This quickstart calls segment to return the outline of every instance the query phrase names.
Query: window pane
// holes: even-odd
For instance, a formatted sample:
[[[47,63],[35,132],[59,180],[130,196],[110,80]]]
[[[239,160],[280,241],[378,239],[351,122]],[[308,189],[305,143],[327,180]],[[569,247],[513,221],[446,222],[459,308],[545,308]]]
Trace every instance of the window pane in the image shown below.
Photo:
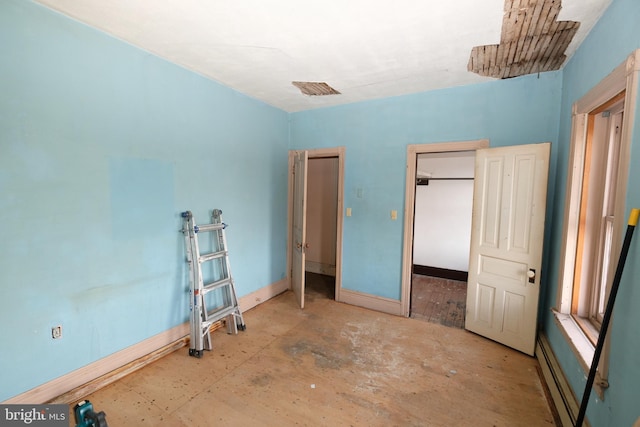
[[[600,254],[599,265],[601,266],[598,280],[597,299],[597,309],[595,316],[597,321],[601,323],[604,312],[607,292],[607,279],[611,262],[611,245],[613,233],[613,216],[604,216],[602,247]]]

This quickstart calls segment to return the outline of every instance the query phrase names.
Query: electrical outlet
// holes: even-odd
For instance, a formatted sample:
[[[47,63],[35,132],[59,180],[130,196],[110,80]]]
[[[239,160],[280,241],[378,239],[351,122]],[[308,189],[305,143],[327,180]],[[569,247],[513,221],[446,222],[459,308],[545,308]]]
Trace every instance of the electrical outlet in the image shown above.
[[[62,338],[62,326],[60,325],[56,326],[53,326],[51,330],[53,339],[58,339]]]

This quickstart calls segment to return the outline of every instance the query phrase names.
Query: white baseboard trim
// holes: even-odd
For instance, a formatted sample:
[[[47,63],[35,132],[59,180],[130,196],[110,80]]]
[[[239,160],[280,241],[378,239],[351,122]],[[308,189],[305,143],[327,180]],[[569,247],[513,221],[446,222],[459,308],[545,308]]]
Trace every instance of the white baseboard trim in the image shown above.
[[[366,308],[377,311],[400,316],[402,315],[402,310],[401,301],[383,297],[363,293],[342,288],[340,291],[340,298],[339,302],[341,302]]]
[[[90,364],[41,385],[7,400],[2,403],[15,404],[42,404],[100,377],[177,340],[189,334],[189,323],[184,323],[110,355]]]
[[[71,372],[4,401],[3,404],[43,404],[114,371],[124,366],[144,357],[189,335],[189,326],[188,322],[172,328]],[[278,282],[271,284],[240,298],[238,303],[243,313],[277,295],[287,290],[289,283],[289,279],[284,279]]]
[[[260,304],[284,292],[290,288],[290,282],[288,277],[279,281],[266,286],[257,290],[238,299],[238,303],[241,311],[243,313]]]
[[[573,427],[578,413],[580,405],[563,373],[549,342],[544,334],[539,333],[536,345],[535,355],[540,365],[543,376],[548,388],[555,407],[563,426],[568,427]],[[588,423],[585,419],[585,427]]]

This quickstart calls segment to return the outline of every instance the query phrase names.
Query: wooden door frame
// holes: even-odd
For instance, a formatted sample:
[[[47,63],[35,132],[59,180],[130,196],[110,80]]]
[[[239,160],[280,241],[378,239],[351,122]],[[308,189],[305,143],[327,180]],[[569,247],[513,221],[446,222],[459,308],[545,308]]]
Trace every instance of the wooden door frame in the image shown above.
[[[416,178],[417,160],[419,154],[444,152],[471,151],[489,147],[489,139],[481,139],[468,141],[416,144],[411,144],[407,146],[406,180],[405,187],[404,231],[403,240],[402,274],[401,291],[401,315],[407,318],[410,314],[410,299],[412,274],[413,256],[414,223],[415,217],[415,203],[416,187],[415,182]]]
[[[338,158],[338,173],[336,233],[336,254],[335,297],[335,301],[341,301],[342,279],[342,252],[344,212],[344,172],[345,156],[346,150],[344,146],[331,148],[313,149],[303,150],[308,152],[308,159],[327,158]],[[293,189],[294,185],[293,170],[295,152],[300,150],[289,150],[288,159],[288,206],[287,210],[288,214],[287,237],[287,273],[288,289],[292,289],[292,273],[293,241],[293,220],[292,216],[293,208]]]

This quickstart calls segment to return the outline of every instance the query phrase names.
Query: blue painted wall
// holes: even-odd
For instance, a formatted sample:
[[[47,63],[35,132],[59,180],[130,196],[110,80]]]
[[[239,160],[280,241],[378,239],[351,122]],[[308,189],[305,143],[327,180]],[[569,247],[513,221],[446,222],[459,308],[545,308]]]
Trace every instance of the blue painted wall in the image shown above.
[[[231,263],[240,296],[285,278],[286,260],[288,114],[275,109],[35,4],[19,0],[0,1],[0,309],[0,323],[3,327],[0,351],[0,402],[188,320],[187,281],[180,213],[190,208],[200,222],[208,222],[211,208],[222,208],[226,219]],[[63,339],[54,341],[51,337],[51,326],[63,325]]]
[[[352,217],[345,217],[343,252],[343,288],[400,300],[406,156],[407,144],[447,142],[488,138],[492,147],[552,141],[552,151],[556,150],[560,109],[562,76],[560,71],[512,79],[329,108],[291,114],[291,149],[299,149],[346,146],[345,183],[345,207],[352,207]],[[390,210],[398,210],[398,220],[390,220]],[[551,172],[554,180],[555,160],[551,159]],[[549,193],[553,201],[553,185]]]
[[[636,0],[614,0],[586,40],[563,70],[563,93],[559,140],[558,163],[550,255],[549,293],[542,304],[548,308],[556,305],[556,297],[561,249],[565,191],[566,186],[571,127],[571,106],[627,58],[630,53],[640,47],[640,3]],[[610,331],[611,343],[611,353],[609,377],[610,386],[605,393],[604,401],[597,400],[594,392],[588,407],[587,416],[592,426],[631,426],[640,415],[640,335],[638,327],[640,323],[640,287],[637,282],[640,275],[640,237],[636,232],[628,258],[616,303],[614,316]],[[577,396],[581,400],[587,376],[555,324],[551,312],[546,310],[544,330]],[[629,185],[626,198],[627,215],[631,208],[640,206],[640,139],[640,110],[636,108],[636,113],[630,165]]]

